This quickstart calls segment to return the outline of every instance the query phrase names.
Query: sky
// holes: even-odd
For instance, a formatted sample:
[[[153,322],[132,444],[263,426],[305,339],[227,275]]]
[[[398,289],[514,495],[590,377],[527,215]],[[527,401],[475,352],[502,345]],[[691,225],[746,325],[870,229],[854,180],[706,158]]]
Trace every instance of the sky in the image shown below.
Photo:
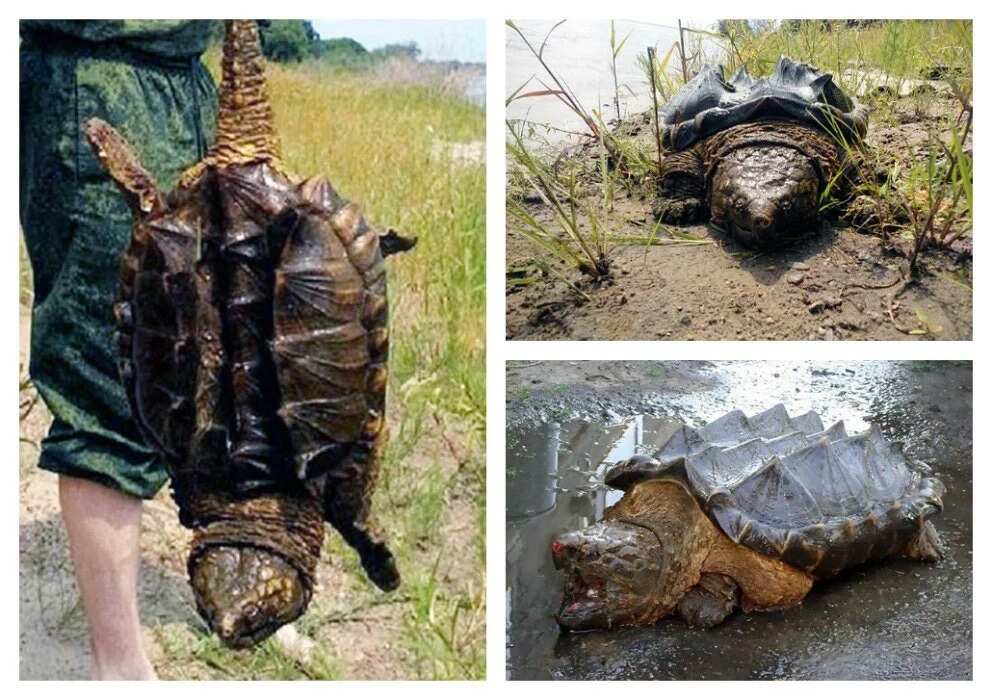
[[[433,60],[457,60],[465,62],[484,62],[486,41],[485,21],[481,20],[312,20],[313,26],[324,39],[346,37],[353,38],[369,50],[382,47],[386,44],[416,42],[422,52],[422,58]]]

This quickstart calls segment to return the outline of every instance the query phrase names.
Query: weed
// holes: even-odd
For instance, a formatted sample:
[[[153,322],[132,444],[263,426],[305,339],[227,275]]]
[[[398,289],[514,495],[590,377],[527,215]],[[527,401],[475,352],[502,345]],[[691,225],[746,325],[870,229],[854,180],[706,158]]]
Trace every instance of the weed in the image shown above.
[[[594,210],[580,203],[576,173],[571,171],[564,182],[560,181],[547,165],[526,147],[521,127],[508,121],[507,126],[511,139],[507,144],[508,155],[521,169],[523,178],[551,211],[558,228],[564,234],[564,238],[558,236],[550,227],[533,216],[523,204],[512,199],[507,202],[507,214],[522,224],[521,232],[546,254],[593,277],[602,277],[608,275],[607,225]],[[609,184],[604,184],[604,208],[609,209]],[[580,225],[580,218],[586,225]]]

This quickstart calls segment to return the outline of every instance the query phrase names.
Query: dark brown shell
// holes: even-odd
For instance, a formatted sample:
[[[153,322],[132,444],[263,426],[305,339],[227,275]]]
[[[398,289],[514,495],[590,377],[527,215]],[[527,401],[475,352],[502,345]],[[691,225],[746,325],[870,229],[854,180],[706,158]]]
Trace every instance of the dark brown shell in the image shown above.
[[[320,178],[295,185],[266,163],[205,168],[196,179],[172,192],[157,211],[136,222],[134,241],[122,259],[121,300],[118,304],[120,367],[135,418],[149,444],[160,450],[168,463],[184,522],[195,525],[196,515],[188,510],[188,496],[197,490],[243,494],[301,488],[306,482],[342,470],[361,487],[344,491],[366,501],[374,478],[383,425],[388,346],[385,270],[377,236],[357,211]],[[349,513],[368,511],[367,501],[347,507]]]
[[[820,578],[867,561],[884,558],[901,550],[918,533],[923,522],[942,508],[943,483],[920,475],[874,426],[866,433],[848,436],[842,421],[826,429],[816,412],[791,418],[782,404],[750,417],[735,410],[697,429],[682,426],[652,458],[635,458],[617,465],[607,474],[607,484],[627,490],[637,482],[663,475],[676,476],[688,483],[706,513],[734,541],[798,567]]]
[[[394,558],[373,525],[369,507],[383,449],[388,343],[384,255],[411,249],[417,240],[390,231],[381,237],[322,177],[299,182],[281,166],[257,25],[249,20],[227,20],[223,54],[216,141],[201,161],[188,169],[173,192],[164,197],[123,137],[98,117],[86,121],[86,138],[135,213],[132,243],[122,257],[120,302],[116,306],[120,371],[134,418],[149,445],[160,452],[169,470],[182,523],[194,530],[188,568],[198,610],[226,644],[238,647],[253,644],[304,612],[310,598],[327,520],[358,553],[370,580],[387,591],[400,585]]]

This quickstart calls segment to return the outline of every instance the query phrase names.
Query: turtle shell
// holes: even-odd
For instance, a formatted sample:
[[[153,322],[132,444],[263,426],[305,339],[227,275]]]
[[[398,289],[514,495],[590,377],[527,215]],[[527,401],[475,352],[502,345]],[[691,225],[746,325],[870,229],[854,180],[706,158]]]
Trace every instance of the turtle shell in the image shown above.
[[[385,270],[377,236],[353,205],[343,200],[323,178],[296,185],[264,163],[204,170],[197,178],[173,191],[147,216],[137,220],[132,243],[122,259],[118,344],[120,370],[135,418],[147,442],[161,452],[169,468],[184,523],[193,527],[195,516],[189,512],[189,495],[197,490],[240,494],[293,490],[347,462],[351,470],[370,465],[382,427],[388,346]]]
[[[812,66],[781,56],[770,76],[763,78],[753,78],[743,66],[728,82],[725,78],[722,66],[708,66],[683,86],[658,113],[665,146],[676,151],[683,150],[713,134],[731,127],[764,119],[778,119],[795,121],[858,142],[867,130],[868,110],[846,95],[834,82],[830,74],[820,72]]]
[[[918,532],[923,522],[942,508],[943,483],[911,467],[899,450],[885,439],[876,425],[861,434],[849,435],[842,421],[826,427],[815,411],[792,417],[781,404],[751,417],[735,410],[697,429],[681,426],[650,459],[634,458],[618,465],[607,473],[606,484],[626,490],[641,480],[670,475],[687,483],[705,512],[731,540],[821,577],[831,576],[844,569],[895,554]]]

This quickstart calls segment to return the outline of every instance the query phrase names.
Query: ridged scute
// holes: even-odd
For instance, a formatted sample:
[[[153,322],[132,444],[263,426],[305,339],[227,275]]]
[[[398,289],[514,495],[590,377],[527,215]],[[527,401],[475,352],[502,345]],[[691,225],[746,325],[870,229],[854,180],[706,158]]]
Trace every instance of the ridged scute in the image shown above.
[[[743,66],[728,82],[724,77],[722,67],[708,66],[681,88],[659,112],[665,146],[679,152],[716,133],[734,126],[766,119],[789,120],[834,133],[839,133],[852,140],[860,140],[867,128],[868,110],[850,98],[834,83],[831,74],[821,73],[807,64],[793,61],[783,55],[769,77],[753,78]]]
[[[798,567],[820,578],[852,566],[898,553],[918,534],[924,521],[942,508],[943,483],[918,473],[874,425],[864,433],[849,435],[841,421],[826,428],[815,412],[790,417],[783,404],[751,416],[734,410],[697,429],[681,426],[653,457],[628,460],[608,472],[607,484],[627,490],[640,481],[667,476],[687,481],[704,510],[730,539]]]

